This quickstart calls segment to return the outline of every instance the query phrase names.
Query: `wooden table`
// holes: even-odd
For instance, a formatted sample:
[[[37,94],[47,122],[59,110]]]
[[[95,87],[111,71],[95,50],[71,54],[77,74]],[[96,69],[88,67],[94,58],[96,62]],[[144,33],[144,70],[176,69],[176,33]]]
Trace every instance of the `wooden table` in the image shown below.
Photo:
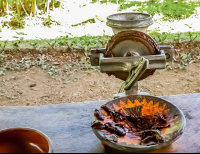
[[[87,102],[64,104],[46,106],[26,107],[0,107],[0,129],[3,129],[19,127],[27,127],[37,129],[41,131],[47,135],[51,140],[53,144],[53,148],[55,153],[76,153],[94,153],[116,152],[113,150],[106,150],[101,144],[100,140],[96,137],[91,128],[91,118],[95,109],[106,103],[108,101],[98,101],[94,102]],[[166,96],[160,97],[175,104],[182,110],[186,117],[187,122],[185,131],[183,135],[174,143],[170,146],[164,149],[159,150],[153,152],[160,152],[167,153],[165,152],[176,153],[200,153],[200,94],[188,94],[186,95],[180,95]]]

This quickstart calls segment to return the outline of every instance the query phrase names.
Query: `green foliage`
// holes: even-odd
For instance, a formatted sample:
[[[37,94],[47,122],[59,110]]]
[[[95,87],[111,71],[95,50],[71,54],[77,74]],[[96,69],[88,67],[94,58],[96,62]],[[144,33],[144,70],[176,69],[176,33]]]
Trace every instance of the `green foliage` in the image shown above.
[[[14,41],[7,41],[9,40],[4,41],[0,41],[0,50],[4,50],[8,44],[9,42],[9,46],[17,48],[25,48],[36,49],[43,48],[43,47],[50,48],[48,47],[54,48],[62,46],[65,46],[71,49],[75,48],[77,49],[81,49],[87,51],[92,48],[99,47],[104,47],[111,38],[111,36],[108,36],[104,34],[103,36],[88,36],[74,37],[70,37],[70,32],[68,35],[60,37],[61,38],[51,39],[42,39],[28,40],[24,40],[23,37],[18,38],[18,40]],[[160,33],[156,30],[152,31],[148,31],[148,34],[152,37],[156,39],[159,43],[174,43],[174,42],[178,43],[192,41],[200,41],[200,32],[192,32],[180,33],[182,32],[174,33],[168,33],[166,32]],[[24,35],[26,34],[18,32],[18,35]],[[196,51],[197,50],[193,51],[196,52]]]
[[[31,41],[30,44],[32,46],[34,47],[32,48],[36,48],[36,47],[39,43],[40,41],[36,39],[36,40]]]
[[[11,17],[11,21],[5,23],[7,24],[2,26],[4,27],[7,26],[8,28],[8,24],[12,29],[22,29],[26,27],[24,27],[25,25],[25,20],[24,22],[23,18],[19,17],[18,15],[14,13],[12,19]]]
[[[120,10],[125,10],[130,7],[135,6],[140,7],[132,11],[145,12],[147,12],[153,16],[156,14],[161,14],[165,17],[163,17],[164,20],[177,19],[183,19],[188,18],[193,14],[194,14],[196,10],[195,9],[200,6],[200,3],[190,0],[189,1],[185,0],[176,0],[178,1],[170,0],[165,0],[162,2],[159,1],[161,0],[151,0],[143,2],[139,1],[128,1],[128,3],[122,3],[120,6]]]
[[[172,70],[172,66],[168,65],[167,68],[168,70]]]
[[[74,27],[81,25],[85,25],[87,23],[96,23],[95,18],[91,18],[93,19],[89,19],[80,23],[73,25],[71,26]]]
[[[192,57],[191,59],[191,54],[189,53],[185,54],[182,54],[181,57],[182,57],[181,61],[182,65],[184,65],[190,61],[191,61]]]
[[[8,43],[8,40],[4,41],[0,41],[0,47],[3,51],[4,50]]]
[[[49,4],[48,5],[48,0],[36,0],[36,3],[32,3],[32,0],[8,0],[8,5],[10,9],[10,10],[14,11],[13,10],[17,12],[19,16],[24,15],[29,15],[27,14],[28,12],[30,16],[31,13],[33,13],[36,11],[34,10],[37,6],[37,9],[44,10],[46,10],[46,6],[49,5],[52,9],[52,11],[54,7],[57,8],[61,6],[61,0],[51,0]],[[3,1],[5,2],[6,0],[0,0],[0,11],[5,11],[3,7]]]
[[[55,23],[58,25],[62,25],[60,23],[54,20],[53,21],[49,15],[48,17],[44,19],[43,25],[49,27],[47,28],[51,28],[51,26],[54,22]]]
[[[51,39],[42,39],[28,40],[24,40],[23,37],[19,37],[16,41],[7,41],[9,40],[4,41],[0,41],[0,50],[5,50],[9,42],[9,46],[17,48],[22,48],[37,49],[45,47],[46,48],[54,48],[62,46],[65,46],[71,49],[75,48],[77,49],[81,49],[87,51],[92,48],[99,47],[105,47],[107,43],[111,38],[111,36],[108,36],[104,34],[103,36],[88,36],[74,37],[70,37],[70,32],[68,35],[60,37],[61,38]],[[166,32],[160,33],[156,30],[152,31],[148,31],[148,34],[152,37],[156,39],[159,43],[174,43],[174,42],[178,43],[192,41],[200,41],[200,32],[192,32],[180,33],[182,32],[176,33],[168,33]],[[19,32],[18,35],[26,35],[23,33]],[[196,52],[196,50],[193,51]]]
[[[4,50],[8,45],[12,47],[15,47],[15,49],[20,48],[38,49],[41,48],[53,48],[53,49],[57,47],[65,46],[71,49],[80,49],[86,51],[90,50],[91,48],[100,47],[105,47],[107,43],[111,38],[111,36],[108,36],[104,34],[103,36],[88,36],[74,37],[70,37],[71,35],[69,32],[68,35],[60,37],[61,38],[51,39],[42,39],[28,40],[24,40],[23,37],[19,37],[16,41],[7,41],[9,40],[4,41],[0,41],[0,50]],[[176,33],[170,33],[166,32],[160,33],[156,30],[152,30],[154,31],[148,31],[148,34],[152,37],[156,39],[159,43],[178,43],[192,41],[200,41],[200,32],[188,32],[184,33],[180,32]],[[26,34],[18,32],[18,35],[24,35]],[[198,50],[194,50],[194,53],[199,51],[199,48]]]
[[[0,58],[4,58],[5,56],[1,54],[0,53]]]
[[[151,37],[155,38],[158,42],[163,43],[170,43],[174,42],[177,43],[188,42],[188,41],[192,42],[196,41],[200,41],[200,32],[184,32],[186,33],[180,32],[174,33],[166,32],[160,33],[156,30],[152,30],[154,31],[148,31],[148,33]]]
[[[174,34],[174,40],[176,43],[180,43],[181,39],[181,34],[183,33],[180,32],[178,32]]]
[[[109,36],[103,35],[105,36],[89,36],[75,37],[71,38],[68,35],[55,39],[44,40],[53,48],[61,46],[67,46],[69,48],[73,48],[82,49],[86,51],[90,49],[90,48],[97,47],[101,47],[105,45],[111,37]]]
[[[103,22],[105,22],[96,15],[95,18],[100,21]]]
[[[22,32],[15,32],[19,35],[28,35]]]
[[[132,1],[128,3],[122,3],[120,6],[120,10],[127,10],[125,9],[129,8],[133,6],[142,7],[142,2],[138,1]]]
[[[190,62],[192,60],[191,53],[187,53],[185,54],[181,54],[181,59],[179,67],[179,69],[185,70],[188,62]]]
[[[24,39],[22,36],[21,38],[15,41],[14,41],[13,45],[17,48],[21,47],[18,45],[21,43],[23,43]]]
[[[57,0],[56,1],[55,3],[54,1],[54,6],[55,8],[59,8],[61,6],[61,2]],[[52,5],[52,4],[51,3],[51,5]]]
[[[4,71],[7,70],[2,68],[0,70],[0,76],[5,75]]]
[[[117,0],[101,0],[100,3],[100,4],[104,4],[111,3],[117,4]]]
[[[166,43],[170,42],[175,39],[174,35],[171,33],[164,32],[160,33],[156,30],[152,30],[154,31],[148,31],[148,33],[151,37],[155,38],[158,42]]]
[[[92,3],[93,4],[97,2],[100,2],[100,4],[104,4],[111,3],[117,4],[117,0],[92,0],[91,4]],[[122,0],[118,0],[120,1]],[[123,0],[123,1],[124,1],[125,0]]]
[[[180,64],[179,69],[184,70],[186,70],[186,66],[181,65]]]
[[[190,32],[190,31],[185,34],[188,36],[189,36],[189,41],[191,42],[195,41],[195,38],[196,40],[199,35],[199,33],[194,32]]]
[[[49,67],[48,72],[49,75],[52,76],[53,79],[55,75],[59,75],[60,73],[60,69],[57,69],[56,66],[47,66]]]

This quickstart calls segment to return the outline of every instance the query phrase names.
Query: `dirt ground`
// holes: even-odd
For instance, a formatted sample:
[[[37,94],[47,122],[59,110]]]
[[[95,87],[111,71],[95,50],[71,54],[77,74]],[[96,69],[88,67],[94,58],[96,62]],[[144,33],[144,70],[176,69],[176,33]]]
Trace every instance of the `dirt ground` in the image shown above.
[[[117,94],[123,82],[113,76],[109,76],[106,74],[100,72],[98,67],[92,67],[88,58],[83,52],[84,51],[75,50],[65,53],[55,49],[51,49],[45,54],[40,54],[40,52],[36,50],[31,52],[23,51],[19,52],[4,54],[5,57],[0,59],[0,106],[34,106],[54,104],[77,102],[104,100],[113,99],[114,94]],[[190,42],[188,43],[174,44],[174,61],[168,64],[169,67],[163,70],[158,70],[151,76],[139,82],[139,90],[142,92],[147,92],[154,96],[173,95],[195,93],[200,93],[200,46],[198,42]],[[180,69],[179,66],[182,53],[191,53],[192,60],[188,62],[186,70]]]
[[[113,99],[114,94],[118,93],[118,91],[122,83],[123,82],[113,76],[109,77],[108,75],[101,73],[96,69],[87,71],[86,67],[78,64],[81,60],[81,56],[73,54],[69,56],[65,53],[61,55],[55,48],[51,50],[45,60],[38,56],[41,52],[35,52],[35,49],[30,57],[21,53],[27,53],[30,51],[19,51],[20,53],[13,55],[13,53],[5,52],[7,55],[5,62],[0,63],[0,106],[34,106],[54,104],[77,102],[92,101]],[[61,11],[59,10],[55,10],[51,12],[51,19],[62,22],[62,26],[55,25],[53,24],[50,29],[41,24],[43,16],[33,19],[27,19],[27,24],[25,29],[19,31],[10,30],[12,29],[2,28],[2,40],[16,40],[16,32],[22,32],[28,35],[23,35],[23,39],[46,38],[55,38],[55,36],[65,36],[69,31],[73,33],[74,36],[81,36],[93,32],[92,36],[99,35],[105,30],[105,34],[111,35],[113,34],[112,30],[99,20],[94,24],[87,24],[87,26],[82,26],[72,27],[71,25],[76,24],[91,18],[95,18],[96,15],[106,21],[106,17],[110,14],[117,11],[117,7],[107,5],[94,5],[88,4],[84,6],[86,2],[78,0],[83,3],[83,6],[79,6],[74,3],[75,1],[66,4],[67,8]],[[142,92],[147,92],[155,96],[172,95],[194,93],[200,93],[200,63],[192,63],[188,65],[186,70],[179,70],[176,63],[171,63],[172,70],[168,70],[168,69],[156,71],[156,73],[146,79],[139,82],[139,90]],[[200,42],[195,43],[192,42],[188,43],[179,43],[175,45],[174,61],[179,60],[182,52],[185,52],[193,54],[200,53]],[[77,66],[69,66],[70,71],[64,72],[52,78],[52,74],[56,73],[60,68],[73,62],[79,65]],[[9,69],[16,68],[12,71],[7,71],[3,72],[4,76],[1,75],[2,69],[11,60],[16,60],[17,62],[13,61],[14,64],[9,65]],[[32,57],[31,63],[35,63],[34,59],[39,59],[40,66],[36,65],[29,67],[30,63],[29,61]],[[159,27],[160,23],[156,21],[152,28]],[[69,18],[63,19],[63,15],[59,16],[58,13],[63,13]],[[46,64],[47,61],[51,65],[56,65],[55,69]],[[189,27],[181,23],[185,26],[181,26],[184,30]],[[92,16],[88,10],[94,10]],[[102,10],[107,10],[102,17]],[[168,25],[164,21],[162,21],[162,25]],[[167,27],[177,27],[174,24]],[[193,23],[199,23],[193,21],[195,20],[189,20]],[[82,11],[76,11],[79,7]],[[183,21],[190,25],[189,21]],[[22,61],[26,56],[27,60]],[[180,31],[180,25],[177,30]],[[107,8],[109,9],[102,9],[102,7]],[[9,18],[5,18],[5,20],[9,20]],[[81,17],[79,12],[82,12]],[[57,67],[57,62],[59,66]],[[85,69],[80,69],[81,67]]]
[[[55,104],[77,102],[91,101],[113,99],[113,95],[117,93],[122,83],[122,81],[118,79],[113,76],[109,77],[108,75],[95,71],[88,73],[84,71],[74,73],[75,78],[68,82],[64,83],[59,76],[54,79],[45,71],[38,67],[33,67],[25,71],[6,71],[6,76],[0,76],[0,106],[33,106]],[[139,90],[143,92],[148,92],[152,95],[158,96],[167,95],[172,95],[194,93],[200,93],[200,63],[193,63],[187,66],[187,70],[181,70],[177,69],[169,70],[166,69],[157,71],[154,75],[147,78],[139,83]]]

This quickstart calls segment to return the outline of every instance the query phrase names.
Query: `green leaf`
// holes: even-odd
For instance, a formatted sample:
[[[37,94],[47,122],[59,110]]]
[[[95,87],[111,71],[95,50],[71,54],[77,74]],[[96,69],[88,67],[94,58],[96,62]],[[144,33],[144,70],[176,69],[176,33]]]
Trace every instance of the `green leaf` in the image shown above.
[[[167,66],[168,71],[169,70],[172,70],[172,67],[171,66]]]
[[[0,53],[0,57],[3,57],[4,59],[5,56],[1,54]]]
[[[16,32],[18,35],[28,35],[23,33],[24,32],[18,32],[20,33]]]
[[[187,54],[182,54],[182,60],[184,60],[188,57]]]
[[[87,51],[88,50],[88,46],[84,46],[84,50]]]
[[[48,72],[48,74],[52,76],[53,74],[53,72]]]
[[[0,71],[0,75],[5,75],[4,71]]]

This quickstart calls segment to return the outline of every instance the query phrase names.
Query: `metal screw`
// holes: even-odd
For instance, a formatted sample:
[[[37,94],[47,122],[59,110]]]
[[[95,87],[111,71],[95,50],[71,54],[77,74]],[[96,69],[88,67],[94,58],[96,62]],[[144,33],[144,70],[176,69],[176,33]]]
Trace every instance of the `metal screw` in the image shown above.
[[[164,54],[166,55],[166,59],[170,59],[170,57],[171,57],[169,53]]]
[[[131,54],[129,51],[127,54],[128,57],[132,55]]]
[[[99,63],[99,57],[98,59],[97,57],[93,59],[94,64],[95,63]]]

